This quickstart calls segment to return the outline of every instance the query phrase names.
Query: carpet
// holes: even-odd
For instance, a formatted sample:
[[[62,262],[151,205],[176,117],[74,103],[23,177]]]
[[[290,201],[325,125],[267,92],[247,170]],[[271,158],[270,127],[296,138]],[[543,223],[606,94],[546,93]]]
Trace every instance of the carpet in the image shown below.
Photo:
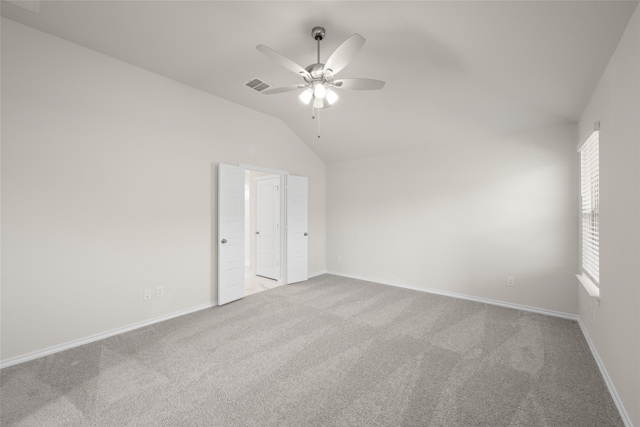
[[[621,419],[579,327],[575,321],[325,274],[302,283],[275,288],[223,306],[208,309],[0,370],[0,423],[4,426],[478,426],[623,426]]]

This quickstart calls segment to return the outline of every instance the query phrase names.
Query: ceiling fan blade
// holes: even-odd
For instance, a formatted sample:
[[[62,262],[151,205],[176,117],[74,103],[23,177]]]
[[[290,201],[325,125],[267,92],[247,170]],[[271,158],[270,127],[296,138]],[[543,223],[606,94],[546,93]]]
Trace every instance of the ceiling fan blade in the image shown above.
[[[347,66],[356,55],[365,43],[365,39],[359,34],[354,34],[347,39],[330,55],[323,69],[331,69],[335,75],[341,70]]]
[[[292,71],[297,74],[301,75],[305,77],[311,78],[310,73],[302,67],[283,55],[276,51],[264,45],[258,45],[256,48],[265,55],[273,60],[282,66]]]
[[[294,86],[289,86],[273,88],[267,89],[262,91],[261,93],[266,94],[274,94],[292,91],[306,87],[303,85],[296,85]]]
[[[348,78],[344,79],[335,80],[333,84],[336,88],[350,90],[376,90],[384,88],[385,83],[384,81],[372,79],[364,78]]]

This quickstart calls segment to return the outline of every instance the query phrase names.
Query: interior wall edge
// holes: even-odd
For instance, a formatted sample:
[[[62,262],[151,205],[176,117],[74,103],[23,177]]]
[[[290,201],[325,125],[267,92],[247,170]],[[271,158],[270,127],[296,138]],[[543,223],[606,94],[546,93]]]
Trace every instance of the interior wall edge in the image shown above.
[[[310,272],[308,276],[310,279],[321,275],[329,273],[326,271],[328,270],[324,270],[320,271],[311,273]]]

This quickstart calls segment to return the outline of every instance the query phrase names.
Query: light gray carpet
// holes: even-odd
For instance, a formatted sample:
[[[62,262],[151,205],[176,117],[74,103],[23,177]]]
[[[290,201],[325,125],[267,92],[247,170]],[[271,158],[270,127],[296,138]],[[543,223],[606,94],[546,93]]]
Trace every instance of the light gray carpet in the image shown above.
[[[0,394],[0,421],[3,426],[125,426],[581,426],[619,426],[623,425],[578,325],[573,321],[328,275],[323,275],[304,283],[276,288],[224,306],[202,311],[2,370]]]

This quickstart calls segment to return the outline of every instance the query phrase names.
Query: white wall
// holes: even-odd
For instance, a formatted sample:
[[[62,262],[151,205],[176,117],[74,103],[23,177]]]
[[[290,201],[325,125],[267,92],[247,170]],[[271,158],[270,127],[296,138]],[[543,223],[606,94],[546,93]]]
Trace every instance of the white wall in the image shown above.
[[[325,165],[282,122],[160,76],[2,18],[2,351],[0,358],[4,360],[152,318],[216,301],[216,232],[216,163],[244,163],[283,170],[309,177],[310,253],[310,273],[325,270]],[[143,302],[143,289],[165,286],[166,297]]]
[[[640,426],[640,9],[637,8],[580,121],[580,134],[585,135],[598,120],[601,126],[600,139],[600,281],[601,303],[599,307],[581,287],[579,314],[633,425]]]
[[[574,274],[577,267],[577,166],[575,161],[577,133],[576,125],[567,125],[491,141],[471,141],[463,145],[433,145],[417,151],[332,164],[327,165],[327,266],[330,271],[424,289],[449,292],[566,313],[577,313],[576,280]],[[506,287],[506,276],[515,276],[516,287]]]

